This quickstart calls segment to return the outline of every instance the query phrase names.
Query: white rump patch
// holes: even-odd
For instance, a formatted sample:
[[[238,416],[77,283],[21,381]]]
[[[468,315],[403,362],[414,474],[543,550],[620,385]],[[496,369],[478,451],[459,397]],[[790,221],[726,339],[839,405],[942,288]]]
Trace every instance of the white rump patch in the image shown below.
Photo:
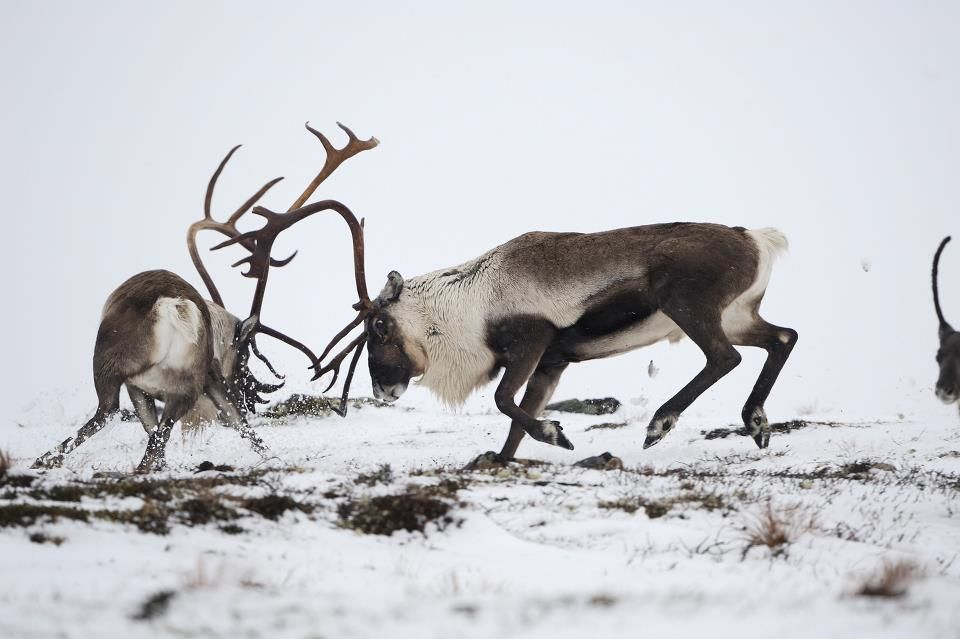
[[[769,227],[746,231],[757,247],[758,253],[757,273],[751,286],[735,299],[722,313],[722,327],[725,334],[731,338],[738,337],[743,331],[752,327],[756,320],[756,308],[768,285],[774,259],[786,251],[789,245],[786,236],[776,229]]]
[[[154,306],[155,321],[153,335],[153,347],[151,353],[151,362],[164,368],[181,369],[188,367],[196,360],[202,317],[200,311],[193,302],[180,298],[170,298],[160,297]]]

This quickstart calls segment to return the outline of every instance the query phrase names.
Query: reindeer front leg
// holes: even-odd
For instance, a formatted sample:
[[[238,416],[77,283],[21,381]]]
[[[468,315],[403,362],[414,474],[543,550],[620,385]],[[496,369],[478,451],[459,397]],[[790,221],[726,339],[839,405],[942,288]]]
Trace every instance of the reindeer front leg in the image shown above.
[[[520,440],[514,428],[519,427],[524,432],[539,441],[573,450],[573,445],[563,433],[559,422],[551,420],[539,420],[515,403],[515,397],[520,388],[529,381],[538,367],[540,361],[556,334],[556,328],[547,321],[539,318],[523,317],[500,320],[488,332],[488,344],[494,352],[497,364],[503,367],[504,372],[495,394],[497,408],[512,420],[511,433],[501,453],[501,457],[507,452],[511,458]]]

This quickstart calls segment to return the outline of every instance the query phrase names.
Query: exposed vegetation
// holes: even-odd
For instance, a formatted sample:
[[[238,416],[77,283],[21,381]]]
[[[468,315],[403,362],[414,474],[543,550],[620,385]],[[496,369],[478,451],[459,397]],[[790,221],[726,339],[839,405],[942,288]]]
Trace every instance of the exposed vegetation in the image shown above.
[[[546,406],[546,410],[551,411],[585,414],[590,415],[605,415],[615,413],[621,406],[621,402],[614,398],[608,397],[606,398],[578,400],[580,399],[572,399],[550,404]]]
[[[164,535],[175,524],[194,526],[221,524],[220,529],[227,534],[236,534],[244,530],[233,522],[245,517],[256,516],[275,521],[288,511],[311,513],[315,507],[293,495],[278,493],[264,478],[268,471],[253,471],[245,474],[204,477],[155,479],[151,478],[97,479],[90,481],[47,485],[32,481],[5,484],[8,490],[0,496],[0,528],[15,527],[31,527],[39,523],[54,522],[65,519],[84,522],[105,521],[133,525],[143,532]],[[139,507],[127,509],[97,507],[88,509],[80,506],[82,499],[103,500],[108,498],[136,498],[141,500]],[[229,488],[256,487],[267,488],[267,494],[254,497],[231,493]]]
[[[900,598],[907,594],[909,587],[921,574],[919,567],[913,562],[905,560],[885,561],[879,569],[862,582],[855,594],[859,596],[886,598]]]
[[[814,530],[816,526],[816,516],[799,505],[783,507],[775,510],[772,504],[768,501],[758,515],[746,523],[745,531],[747,544],[743,551],[744,557],[751,548],[762,546],[768,548],[773,556],[780,556],[787,552],[789,544],[793,543],[803,534]]]
[[[651,499],[641,496],[627,496],[614,500],[599,501],[598,506],[604,509],[618,509],[631,514],[642,509],[650,520],[666,516],[676,505],[689,505],[711,511],[723,509],[732,509],[719,494],[690,490],[675,496],[656,499]]]
[[[397,531],[424,532],[428,525],[432,524],[441,531],[451,524],[460,524],[459,520],[450,515],[453,505],[452,499],[460,489],[464,487],[464,483],[447,479],[435,485],[424,486],[408,485],[402,493],[370,497],[366,496],[357,498],[351,497],[339,505],[338,512],[342,526],[365,534],[390,535]]]
[[[620,429],[626,427],[628,424],[628,422],[605,422],[603,423],[595,424],[587,427],[583,432],[588,432],[594,430],[605,430]]]
[[[374,471],[367,473],[362,473],[357,476],[354,483],[368,486],[372,486],[378,484],[388,484],[392,483],[394,476],[391,466],[388,464],[383,464]]]
[[[333,408],[339,408],[340,398],[329,398],[317,395],[299,394],[293,394],[289,398],[272,405],[262,413],[264,417],[280,420],[303,417],[316,418],[326,417],[335,414]],[[381,408],[392,405],[369,397],[357,397],[348,399],[350,408],[360,409],[366,406],[371,406]]]

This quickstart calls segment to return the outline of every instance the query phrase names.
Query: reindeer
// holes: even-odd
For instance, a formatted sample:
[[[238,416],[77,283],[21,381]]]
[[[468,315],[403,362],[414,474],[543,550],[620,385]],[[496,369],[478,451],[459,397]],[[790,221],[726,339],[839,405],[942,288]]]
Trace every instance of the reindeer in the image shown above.
[[[948,236],[943,239],[935,253],[932,270],[932,284],[935,309],[939,322],[939,328],[938,333],[940,344],[936,357],[937,364],[940,368],[939,376],[936,385],[936,396],[947,404],[957,402],[960,397],[960,332],[954,330],[944,317],[940,305],[938,287],[938,268],[942,250],[952,238]]]
[[[260,383],[249,369],[250,352],[262,360],[273,374],[280,377],[267,359],[258,350],[254,335],[263,333],[304,351],[302,343],[261,323],[260,318],[269,267],[287,265],[297,253],[279,261],[270,257],[270,249],[246,238],[216,246],[238,243],[251,254],[234,265],[248,263],[256,274],[244,273],[258,280],[249,316],[242,321],[225,310],[221,295],[202,262],[196,244],[196,235],[202,230],[213,230],[233,240],[242,236],[235,224],[281,177],[267,183],[224,222],[213,220],[210,210],[213,193],[218,177],[238,146],[228,153],[209,181],[204,202],[204,218],[189,227],[187,239],[190,255],[213,300],[204,300],[194,287],[175,274],[161,269],[137,274],[122,284],[106,299],[93,357],[94,381],[99,408],[77,433],[37,459],[33,468],[60,466],[65,456],[95,434],[119,411],[119,388],[125,385],[137,415],[149,438],[138,472],[147,472],[163,468],[165,447],[175,422],[189,423],[220,418],[239,432],[261,456],[266,452],[262,441],[247,424],[246,414],[265,401],[258,394],[273,392],[283,386]],[[299,207],[344,160],[379,144],[375,138],[361,142],[349,128],[337,123],[350,137],[347,146],[339,150],[307,123],[306,128],[320,140],[327,154],[324,167],[291,208]],[[163,414],[158,419],[155,399],[164,401]]]
[[[415,377],[448,405],[461,405],[471,392],[503,373],[494,395],[497,408],[512,420],[509,435],[498,456],[502,461],[512,460],[525,433],[539,441],[573,450],[558,421],[537,419],[569,364],[616,355],[658,342],[690,337],[706,356],[706,365],[692,380],[657,410],[647,428],[644,449],[656,444],[675,426],[681,413],[705,391],[739,364],[742,358],[734,346],[753,346],[765,349],[768,357],[741,413],[746,429],[760,448],[767,448],[771,431],[763,406],[798,337],[796,330],[767,323],[758,313],[775,258],[787,248],[787,238],[775,229],[750,230],[713,224],[674,223],[635,227],[596,233],[526,233],[458,267],[442,269],[406,281],[394,270],[377,298],[370,301],[358,267],[358,314],[329,344],[324,354],[362,322],[365,330],[334,360],[337,365],[349,351],[354,352],[348,382],[365,343],[369,348],[368,364],[375,396],[382,401],[395,402]],[[514,399],[522,386],[527,386],[519,406]],[[308,205],[296,213],[308,215],[314,205]]]

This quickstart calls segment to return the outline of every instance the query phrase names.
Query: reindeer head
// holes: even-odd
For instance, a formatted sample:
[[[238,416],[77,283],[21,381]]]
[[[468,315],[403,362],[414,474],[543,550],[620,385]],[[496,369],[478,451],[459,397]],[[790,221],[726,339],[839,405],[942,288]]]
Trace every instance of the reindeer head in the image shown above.
[[[397,271],[390,271],[386,285],[374,302],[371,310],[365,321],[368,351],[368,362],[374,396],[381,401],[392,402],[398,399],[407,389],[410,379],[423,374],[425,367],[425,358],[422,352],[415,348],[415,335],[420,333],[415,326],[416,311],[406,308],[401,297],[405,281]]]
[[[946,237],[939,246],[934,257],[932,273],[934,302],[939,324],[939,336],[940,344],[936,358],[940,370],[936,386],[936,396],[946,403],[953,403],[960,399],[960,332],[955,331],[945,319],[940,306],[938,287],[938,267],[941,254],[946,244],[950,241],[951,237]]]

